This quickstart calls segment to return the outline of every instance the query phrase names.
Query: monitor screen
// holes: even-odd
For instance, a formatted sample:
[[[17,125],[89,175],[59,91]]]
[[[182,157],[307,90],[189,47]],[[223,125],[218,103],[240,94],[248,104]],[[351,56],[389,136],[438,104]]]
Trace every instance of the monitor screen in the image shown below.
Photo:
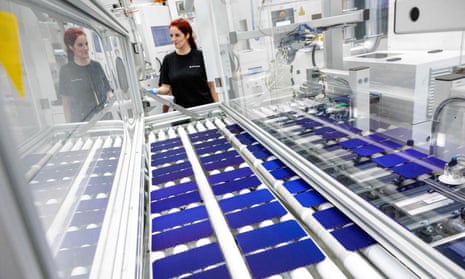
[[[154,45],[157,47],[168,45],[172,44],[170,37],[169,31],[169,27],[167,26],[152,26],[151,28]]]

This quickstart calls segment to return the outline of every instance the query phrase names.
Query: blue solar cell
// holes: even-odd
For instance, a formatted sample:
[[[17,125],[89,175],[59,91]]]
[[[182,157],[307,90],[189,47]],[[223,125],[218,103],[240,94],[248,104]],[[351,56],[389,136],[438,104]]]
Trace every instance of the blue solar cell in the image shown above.
[[[151,201],[155,201],[161,199],[166,198],[170,196],[176,195],[193,191],[193,190],[197,190],[197,185],[195,181],[191,181],[183,183],[182,183],[171,186],[157,190],[153,191],[150,193],[150,197]]]
[[[210,162],[203,165],[203,166],[206,171],[217,170],[225,168],[229,166],[236,166],[241,164],[244,163],[244,159],[242,157],[238,156],[239,157],[234,157],[229,159],[215,162]]]
[[[95,256],[96,246],[87,246],[83,247],[75,248],[72,249],[59,251],[55,259],[57,266],[62,270],[72,269],[73,267],[84,266],[88,266],[92,265]]]
[[[313,132],[318,135],[323,135],[327,133],[335,132],[336,130],[333,128],[326,126],[316,129],[314,129]]]
[[[272,156],[272,153],[266,149],[263,145],[259,144],[255,144],[247,147],[248,150],[258,159],[264,159],[268,157]]]
[[[213,230],[209,221],[208,220],[200,222],[193,224],[184,226],[164,232],[152,234],[152,251],[156,251],[163,250],[167,248],[186,243],[198,240],[202,238],[209,237],[213,234]]]
[[[224,262],[223,256],[218,244],[214,243],[192,249],[190,249],[184,252],[176,254],[154,261],[152,265],[153,273],[153,278],[159,279],[172,278],[201,269]],[[217,278],[223,278],[222,276]]]
[[[79,213],[75,213],[70,223],[70,226],[75,226],[79,227],[84,225],[93,224],[98,224],[102,223],[103,220],[105,215],[106,210],[100,210],[98,211],[90,211]]]
[[[322,195],[315,191],[309,191],[299,194],[298,193],[295,197],[303,207],[310,207],[319,205],[324,203],[327,201]]]
[[[160,200],[152,202],[151,203],[151,213],[155,213],[160,212],[174,208],[176,208],[188,205],[192,203],[200,202],[202,200],[198,191],[193,191],[195,192],[191,192]]]
[[[214,146],[227,144],[229,143],[225,138],[221,138],[219,139],[203,142],[197,143],[192,146],[198,151],[205,148],[209,148]]]
[[[409,179],[417,177],[424,174],[430,173],[434,170],[431,169],[414,162],[411,162],[400,166],[394,167],[392,170],[403,177]]]
[[[242,144],[249,145],[257,141],[249,134],[247,133],[243,133],[241,134],[236,135],[236,137]]]
[[[243,131],[242,127],[241,127],[237,124],[231,124],[233,125],[229,125],[226,127],[231,133],[236,134],[241,133]]]
[[[422,162],[427,163],[425,164],[431,165],[433,169],[443,169],[445,167],[446,163],[446,162],[442,160],[435,157],[429,157],[427,158],[422,160]]]
[[[405,156],[405,154],[403,157],[401,152],[397,153],[393,153],[374,158],[371,160],[377,163],[379,165],[386,168],[390,168],[395,166],[409,161]]]
[[[173,156],[181,154],[186,154],[184,147],[181,147],[177,148],[171,149],[156,153],[153,153],[151,156],[151,160],[157,159],[160,158],[164,158]]]
[[[156,218],[152,219],[152,232],[156,232],[160,231],[177,226],[183,225],[208,218],[208,215],[205,206],[201,205],[193,208],[189,208],[178,212],[163,215]]]
[[[260,181],[256,176],[250,176],[245,178],[231,181],[220,184],[214,185],[212,188],[215,195],[221,195],[226,193],[230,193],[244,189],[250,188],[254,188],[262,183]]]
[[[208,179],[211,185],[215,185],[216,184],[233,180],[241,178],[248,177],[254,174],[250,168],[248,167],[244,167],[242,168],[236,169],[229,171],[223,172],[218,174],[210,175]]]
[[[348,135],[348,134],[343,132],[337,131],[332,131],[334,132],[325,133],[322,135],[325,140],[335,140],[340,138],[347,137]]]
[[[231,228],[239,228],[244,226],[253,224],[261,222],[266,220],[284,216],[287,212],[283,206],[278,202],[275,201],[270,203],[250,208],[236,212],[225,215]]]
[[[163,176],[152,177],[152,185],[156,185],[172,181],[181,179],[187,177],[191,176],[193,175],[193,171],[190,167],[189,169],[182,170],[175,172],[162,175]]]
[[[368,144],[368,141],[363,140],[359,138],[355,138],[351,139],[339,142],[340,145],[344,148],[348,149],[352,149],[363,146]]]
[[[97,177],[92,177],[87,181],[87,185],[90,186],[98,186],[111,185],[113,184],[114,176],[99,176]]]
[[[340,123],[342,124],[338,124],[338,126],[350,132],[358,134],[364,131],[351,125],[346,123]]]
[[[194,134],[190,134],[189,137],[191,141],[191,142],[195,143],[200,141],[204,141],[221,137],[222,135],[217,131],[219,130],[206,130],[208,131],[199,132]]]
[[[280,169],[274,170],[270,172],[272,176],[276,179],[281,180],[290,178],[296,175],[291,169],[287,168],[284,168]]]
[[[428,155],[415,149],[407,149],[402,152],[406,153],[409,156],[413,157],[417,159],[424,158],[428,156]]]
[[[154,152],[162,150],[169,149],[183,145],[180,139],[181,138],[175,138],[171,139],[163,140],[151,143],[151,152]]]
[[[181,153],[172,156],[159,158],[154,159],[153,157],[151,160],[151,166],[155,167],[156,166],[162,165],[168,163],[174,163],[181,160],[186,160],[187,158],[187,154],[185,153]]]
[[[84,193],[84,194],[89,195],[95,195],[101,193],[108,193],[111,191],[112,185],[110,184],[104,184],[100,185],[88,185],[85,190]]]
[[[387,139],[386,137],[380,134],[371,134],[366,137],[376,142],[381,142]]]
[[[230,143],[223,143],[225,144],[210,146],[212,147],[207,147],[196,151],[197,153],[197,154],[201,155],[210,153],[214,153],[219,151],[226,150],[230,149],[232,147]]]
[[[351,223],[351,220],[344,214],[341,211],[334,207],[316,212],[312,215],[318,220],[318,222],[324,226],[324,228],[328,230],[333,228],[338,227]]]
[[[309,120],[311,121],[304,121],[297,123],[300,125],[304,128],[309,129],[315,129],[313,128],[318,127],[322,125],[320,122]]]
[[[283,185],[287,188],[289,192],[294,194],[297,193],[310,190],[313,188],[301,178],[294,180],[285,182]]]
[[[250,268],[252,274],[254,278],[261,278],[268,277],[275,274],[279,274],[299,268],[320,262],[326,258],[312,240],[307,239],[302,241],[296,242],[291,244],[268,250],[267,251],[246,256],[246,260]]]
[[[85,245],[95,246],[98,241],[100,234],[101,229],[99,228],[94,228],[92,229],[85,229],[69,232],[66,233],[63,241],[61,245],[61,249],[70,248],[81,247]]]
[[[226,265],[222,265],[217,267],[200,272],[187,277],[183,277],[183,278],[190,279],[219,279],[219,278],[223,279],[227,279],[231,278],[231,277],[227,268]],[[155,278],[153,279],[159,279],[157,278],[159,277]]]
[[[364,231],[359,227],[355,225],[351,225],[337,230],[332,231],[331,233],[347,250],[352,251],[356,251],[360,249],[364,248],[376,243],[376,241]]]
[[[303,229],[293,220],[287,221],[246,232],[237,234],[236,237],[238,243],[243,253],[247,254],[253,251],[274,246],[278,244],[292,241],[297,240],[307,235]]]
[[[240,209],[267,202],[271,201],[275,199],[273,195],[266,189],[260,189],[262,190],[253,191],[249,193],[238,195],[227,199],[223,199],[218,202],[223,212],[226,213],[238,209]]]
[[[385,151],[385,149],[375,145],[367,145],[365,146],[364,146],[353,149],[353,153],[354,152],[360,156],[364,157],[373,155],[377,153],[380,153]]]
[[[169,166],[156,168],[152,170],[152,176],[155,177],[159,177],[164,176],[170,173],[173,173],[188,169],[192,168],[190,162],[187,161],[185,162],[174,164]]]
[[[240,156],[238,152],[235,150],[232,150],[224,152],[217,154],[209,155],[201,157],[200,156],[200,161],[202,164],[224,160],[232,159],[232,158]]]
[[[280,169],[287,166],[282,162],[282,161],[278,159],[273,159],[275,160],[266,161],[262,163],[263,167],[269,171],[277,169]]]
[[[397,142],[390,140],[386,140],[379,143],[384,147],[386,147],[386,149],[396,149],[402,147],[403,145]]]
[[[108,203],[108,199],[106,198],[101,198],[101,199],[81,200],[76,211],[79,212],[91,211],[93,210],[106,209]]]

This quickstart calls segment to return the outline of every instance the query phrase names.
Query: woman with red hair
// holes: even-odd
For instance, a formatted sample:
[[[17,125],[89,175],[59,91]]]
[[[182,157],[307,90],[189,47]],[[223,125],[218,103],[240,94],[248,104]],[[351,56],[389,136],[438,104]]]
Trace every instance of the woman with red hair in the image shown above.
[[[93,115],[102,109],[107,99],[112,97],[112,91],[110,87],[109,82],[100,64],[89,57],[89,50],[87,38],[85,33],[82,29],[73,27],[66,30],[64,34],[64,43],[66,47],[68,56],[68,63],[62,66],[60,70],[59,81],[59,92],[63,103],[65,118],[66,122],[77,122],[90,120]]]
[[[174,97],[174,102],[179,105],[187,108],[206,104],[218,101],[218,97],[213,80],[208,82],[202,51],[198,49],[193,36],[193,31],[189,21],[183,18],[172,20],[169,27],[170,36],[175,48],[175,51],[166,55],[163,60],[160,72],[159,88],[151,92],[162,94],[172,94]]]

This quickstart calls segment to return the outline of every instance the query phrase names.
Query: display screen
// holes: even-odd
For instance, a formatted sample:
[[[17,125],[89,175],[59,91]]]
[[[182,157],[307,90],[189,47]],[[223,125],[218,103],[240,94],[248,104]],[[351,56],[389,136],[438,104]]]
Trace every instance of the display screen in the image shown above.
[[[170,34],[169,33],[169,27],[167,26],[152,26],[151,28],[154,45],[157,47],[163,46],[171,44]]]

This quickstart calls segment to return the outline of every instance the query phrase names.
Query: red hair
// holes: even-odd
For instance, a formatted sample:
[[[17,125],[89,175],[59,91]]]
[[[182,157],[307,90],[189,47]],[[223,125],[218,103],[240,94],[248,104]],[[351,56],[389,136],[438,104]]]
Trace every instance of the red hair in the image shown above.
[[[84,31],[80,28],[75,27],[71,27],[64,32],[64,44],[65,44],[68,56],[68,60],[71,61],[73,60],[74,54],[72,50],[71,51],[70,46],[73,46],[77,38],[82,35],[86,35]]]
[[[192,49],[197,49],[197,45],[194,40],[192,27],[188,20],[187,20],[183,18],[177,18],[179,19],[175,19],[170,23],[169,27],[177,27],[185,36],[189,35],[188,42]]]

